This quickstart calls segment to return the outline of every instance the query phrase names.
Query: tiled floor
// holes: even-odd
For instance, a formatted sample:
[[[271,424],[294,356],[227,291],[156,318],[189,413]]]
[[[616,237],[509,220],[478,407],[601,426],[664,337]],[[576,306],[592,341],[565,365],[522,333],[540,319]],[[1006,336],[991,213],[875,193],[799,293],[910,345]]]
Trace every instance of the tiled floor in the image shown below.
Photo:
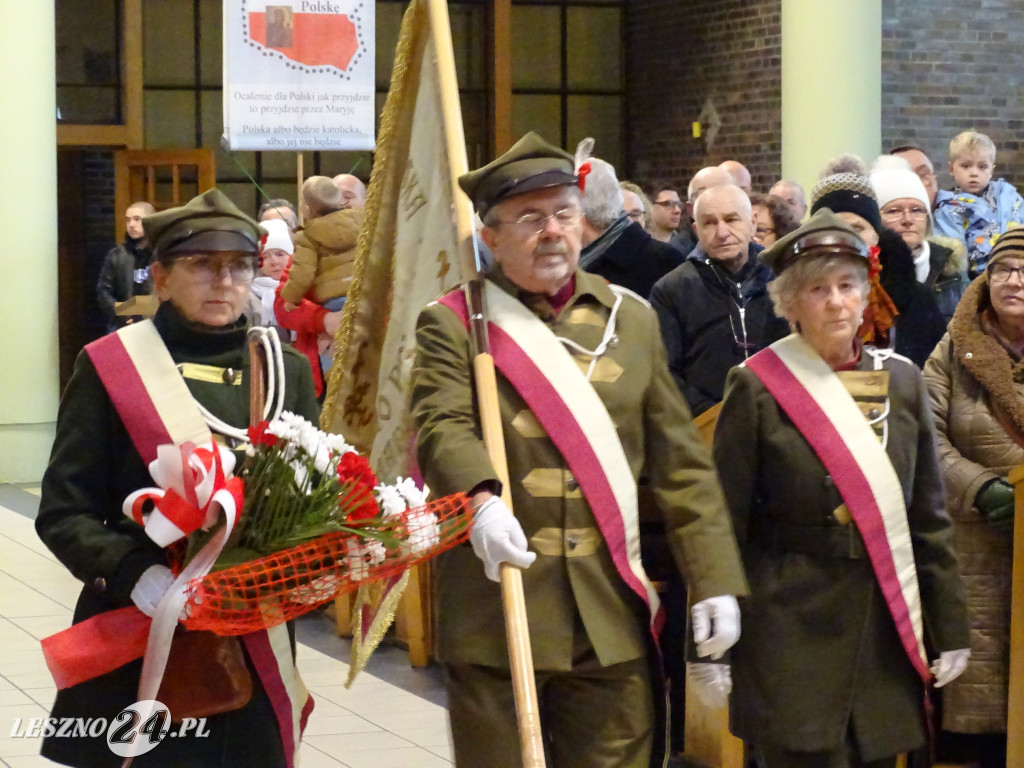
[[[451,765],[447,717],[435,672],[408,670],[400,651],[385,649],[371,661],[370,671],[359,676],[350,690],[344,687],[349,665],[340,660],[342,644],[332,637],[324,618],[316,617],[299,628],[298,667],[316,702],[301,750],[301,768],[438,768]],[[31,518],[0,505],[0,768],[33,768],[55,764],[39,756],[40,739],[10,738],[15,719],[46,717],[56,691],[42,657],[39,639],[69,626],[80,584],[58,563],[37,538]],[[426,699],[371,673],[375,668],[398,670],[385,676],[402,681],[403,687],[422,692]]]

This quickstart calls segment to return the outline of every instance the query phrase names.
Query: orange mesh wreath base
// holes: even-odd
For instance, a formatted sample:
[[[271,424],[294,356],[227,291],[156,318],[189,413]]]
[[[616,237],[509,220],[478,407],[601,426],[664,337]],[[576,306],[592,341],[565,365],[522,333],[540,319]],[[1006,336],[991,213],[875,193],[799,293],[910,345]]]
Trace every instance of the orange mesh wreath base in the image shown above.
[[[394,522],[376,525],[371,530],[380,532],[380,538],[339,532],[326,534],[300,545],[263,557],[210,573],[192,586],[183,624],[187,629],[211,631],[221,635],[238,635],[272,627],[307,613],[368,581],[394,576],[466,540],[471,526],[472,511],[465,494],[455,494],[407,511]]]

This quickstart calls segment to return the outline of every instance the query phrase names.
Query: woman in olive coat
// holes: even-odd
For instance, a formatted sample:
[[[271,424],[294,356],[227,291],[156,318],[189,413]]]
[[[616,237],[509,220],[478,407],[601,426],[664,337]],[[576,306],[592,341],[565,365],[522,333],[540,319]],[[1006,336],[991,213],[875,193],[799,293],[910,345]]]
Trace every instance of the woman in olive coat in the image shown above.
[[[918,369],[903,357],[861,346],[857,338],[868,287],[867,245],[827,209],[765,253],[765,260],[781,275],[770,287],[777,310],[797,331],[730,372],[724,402],[715,433],[714,455],[752,590],[741,605],[744,631],[731,652],[731,730],[755,746],[763,766],[892,766],[897,754],[917,749],[925,743],[924,711],[926,666],[920,628],[907,633],[912,621],[900,621],[890,593],[881,589],[885,561],[916,567],[919,600],[902,580],[898,593],[913,614],[917,604],[936,660],[931,669],[941,686],[961,671],[969,651],[963,589],[952,548],[928,398]],[[833,457],[819,458],[819,435],[833,425],[853,457],[856,445],[876,462],[889,460],[894,496],[874,498],[885,524],[881,542],[863,501],[849,492],[848,475],[860,471],[873,478],[870,468],[833,464]],[[800,385],[810,393],[827,384],[831,399],[817,401],[822,417],[805,425],[789,394],[778,392],[762,364],[772,359],[802,363]],[[836,398],[848,398],[843,415],[836,411]],[[723,668],[716,685],[728,687]],[[851,436],[867,435],[858,445]]]

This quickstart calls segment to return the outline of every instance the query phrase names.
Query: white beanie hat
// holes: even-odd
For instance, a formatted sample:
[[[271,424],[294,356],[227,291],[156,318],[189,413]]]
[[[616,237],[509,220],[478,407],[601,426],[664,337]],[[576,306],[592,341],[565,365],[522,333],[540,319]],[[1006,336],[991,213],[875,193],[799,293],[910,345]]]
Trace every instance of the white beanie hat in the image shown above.
[[[904,158],[892,155],[882,155],[876,160],[870,175],[870,181],[875,191],[879,208],[883,208],[893,200],[907,198],[919,201],[926,210],[930,210],[929,196],[921,180]]]
[[[294,248],[288,226],[286,222],[280,219],[271,219],[259,223],[268,233],[262,246],[262,250],[273,249],[279,249],[290,255],[294,253]]]

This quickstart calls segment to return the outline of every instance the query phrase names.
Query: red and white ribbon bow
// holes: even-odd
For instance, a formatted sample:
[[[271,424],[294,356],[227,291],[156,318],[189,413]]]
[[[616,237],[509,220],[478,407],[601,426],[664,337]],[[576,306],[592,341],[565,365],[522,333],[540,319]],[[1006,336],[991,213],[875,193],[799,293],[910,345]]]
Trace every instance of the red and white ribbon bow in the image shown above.
[[[244,490],[242,480],[231,475],[235,465],[235,455],[225,447],[212,443],[199,447],[189,441],[179,446],[167,444],[157,447],[157,457],[149,466],[150,474],[159,487],[142,488],[126,497],[122,507],[124,514],[144,526],[148,536],[161,547],[165,547],[201,528],[208,531],[217,521],[220,511],[230,504],[236,510],[241,510]]]

